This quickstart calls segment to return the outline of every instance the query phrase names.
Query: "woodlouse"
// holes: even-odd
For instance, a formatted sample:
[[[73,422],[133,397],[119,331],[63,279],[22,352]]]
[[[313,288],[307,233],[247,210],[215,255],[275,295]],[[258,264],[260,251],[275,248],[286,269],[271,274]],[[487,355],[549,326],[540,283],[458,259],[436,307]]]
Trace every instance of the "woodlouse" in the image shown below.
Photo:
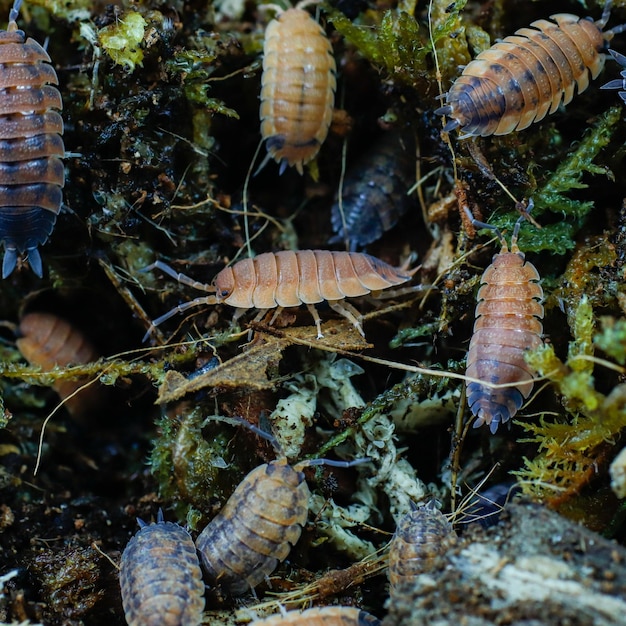
[[[160,511],[157,523],[147,524],[138,519],[141,529],[128,543],[122,555],[119,576],[123,606],[128,626],[197,626],[201,624],[204,607],[204,587],[200,565],[193,541],[187,531],[177,524],[164,521]]]
[[[302,612],[296,611],[290,611],[283,615],[277,615],[251,622],[253,626],[379,626],[381,622],[374,616],[356,607],[334,607],[312,608]]]
[[[64,367],[72,364],[76,365],[96,361],[99,357],[98,352],[82,332],[65,320],[53,314],[40,312],[32,312],[25,315],[20,322],[19,331],[21,337],[17,339],[16,344],[19,350],[29,363],[40,366],[43,371],[50,371],[56,366]],[[92,412],[100,408],[102,388],[96,384],[82,389],[76,396],[71,395],[84,385],[85,380],[58,380],[51,385],[64,401],[64,405],[73,417],[77,419],[92,417]]]
[[[196,546],[201,556],[203,568],[211,580],[227,593],[234,595],[240,595],[260,584],[288,555],[292,547],[298,540],[308,515],[309,490],[302,469],[306,466],[325,464],[346,467],[365,461],[359,460],[348,462],[319,459],[301,462],[291,467],[284,458],[261,465],[250,472],[237,487],[221,511],[204,529],[196,539]]]
[[[342,206],[338,201],[334,203],[331,212],[331,220],[333,231],[338,234],[331,239],[330,243],[347,241],[353,251],[375,241],[392,228],[411,206],[412,200],[406,193],[411,187],[414,170],[413,161],[402,145],[401,136],[395,132],[389,132],[357,161],[355,165],[348,173],[342,191]]]
[[[336,85],[335,72],[336,67],[330,43],[321,27],[302,7],[304,2],[295,7],[282,12],[268,24],[265,34],[260,113],[262,138],[266,141],[268,156],[279,162],[281,174],[287,166],[294,166],[301,175],[304,165],[315,157],[326,138],[332,117]]]
[[[65,174],[61,159],[65,153],[62,137],[63,121],[58,111],[62,110],[61,96],[57,87],[58,79],[45,48],[31,38],[25,39],[24,31],[18,30],[16,21],[22,0],[15,0],[9,16],[7,31],[0,31],[0,134],[0,237],[5,246],[2,274],[4,279],[13,271],[17,263],[18,254],[26,253],[31,269],[41,278],[43,271],[38,246],[45,243],[51,233],[61,206]]]
[[[542,345],[543,292],[538,271],[535,266],[525,260],[525,256],[518,248],[517,239],[523,215],[516,224],[512,237],[510,252],[503,236],[495,227],[472,220],[475,226],[495,230],[502,241],[501,251],[493,257],[492,264],[486,268],[481,278],[475,314],[476,319],[467,357],[466,376],[494,384],[513,383],[510,387],[494,388],[475,382],[466,382],[469,408],[477,418],[474,427],[487,423],[492,433],[496,432],[499,424],[506,422],[514,416],[533,389],[533,372],[523,357],[526,351],[535,349]]]
[[[210,285],[196,281],[189,277],[175,272],[172,268],[159,261],[147,267],[144,271],[158,268],[182,283],[203,291],[216,293],[212,296],[200,297],[176,307],[153,322],[153,326],[157,326],[174,315],[195,306],[222,303],[238,308],[235,318],[239,317],[246,309],[256,308],[264,310],[278,307],[274,319],[283,307],[295,307],[305,303],[315,321],[318,339],[322,337],[320,316],[312,305],[326,300],[331,308],[351,321],[360,333],[364,335],[359,319],[360,313],[348,302],[338,302],[344,298],[361,296],[376,292],[407,282],[417,269],[406,271],[392,266],[372,256],[361,253],[318,250],[301,250],[263,253],[253,258],[244,259],[220,271]]]
[[[389,554],[389,576],[392,593],[398,586],[404,582],[412,580],[417,576],[432,569],[438,558],[446,552],[456,541],[457,537],[452,525],[442,512],[429,503],[419,507],[403,516],[398,524],[390,545]]]
[[[444,130],[449,132],[458,127],[462,130],[462,137],[500,135],[523,129],[555,112],[561,102],[566,105],[572,100],[576,85],[579,94],[589,86],[589,75],[594,80],[603,68],[607,43],[624,25],[605,32],[603,28],[609,20],[611,4],[610,0],[605,6],[601,19],[597,21],[564,13],[550,16],[552,21],[542,19],[531,23],[532,28],[522,28],[481,53],[467,65],[445,95],[446,104],[435,112],[451,118]]]
[[[601,89],[621,89],[618,94],[623,101],[626,102],[626,69],[625,69],[620,72],[621,78],[610,81],[601,87]],[[607,50],[611,55],[622,67],[626,68],[626,57],[612,49]]]

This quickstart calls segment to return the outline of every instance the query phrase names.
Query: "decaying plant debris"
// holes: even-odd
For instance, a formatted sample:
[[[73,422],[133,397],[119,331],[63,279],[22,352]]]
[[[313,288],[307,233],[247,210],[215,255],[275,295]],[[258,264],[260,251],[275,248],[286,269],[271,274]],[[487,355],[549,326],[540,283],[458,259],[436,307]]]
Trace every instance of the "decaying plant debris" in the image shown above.
[[[470,142],[443,135],[438,98],[468,61],[498,38],[558,11],[600,17],[603,2],[532,2],[467,0],[368,4],[355,0],[320,3],[317,17],[331,41],[338,69],[336,106],[327,140],[301,175],[270,162],[249,178],[260,136],[258,113],[264,28],[274,14],[251,3],[195,0],[116,2],[26,0],[18,22],[30,37],[48,41],[64,101],[66,160],[65,205],[49,242],[42,247],[43,279],[20,267],[0,285],[0,489],[1,623],[124,624],[116,565],[140,518],[149,523],[162,507],[165,519],[187,525],[194,538],[219,511],[244,476],[256,466],[282,456],[292,463],[309,458],[370,459],[352,468],[308,468],[309,519],[287,560],[236,609],[230,598],[209,594],[205,622],[230,623],[311,604],[358,605],[392,625],[433,618],[455,622],[464,614],[477,624],[531,618],[537,623],[614,623],[611,610],[623,611],[624,506],[610,488],[609,466],[620,450],[626,421],[626,183],[623,175],[626,113],[616,92],[598,90],[599,85],[619,76],[620,66],[609,60],[601,77],[560,112],[522,132]],[[365,251],[395,266],[422,266],[411,282],[421,289],[353,303],[364,316],[365,338],[323,303],[318,306],[324,339],[318,339],[307,310],[288,309],[255,322],[252,310],[234,323],[229,306],[200,307],[167,320],[142,343],[153,319],[198,295],[189,287],[144,269],[157,259],[203,283],[248,253],[345,248],[327,242],[335,235],[330,215],[346,176],[374,144],[391,132],[401,136],[414,164],[411,209]],[[463,379],[480,275],[500,246],[494,235],[463,222],[462,205],[509,236],[519,213],[512,198],[535,202],[531,222],[523,223],[518,245],[540,272],[545,296],[544,345],[526,357],[539,374],[533,394],[511,424],[494,435],[470,426]],[[435,571],[420,577],[389,605],[385,548],[399,520],[413,505],[434,500],[451,519],[461,538]],[[59,315],[88,337],[102,356],[98,361],[43,371],[26,363],[16,347],[18,321],[31,311]],[[107,390],[99,410],[75,421],[56,395],[52,385],[75,380]],[[487,533],[468,521],[499,510],[471,492],[514,482],[527,503],[513,505]],[[537,577],[552,581],[564,575],[551,600],[527,600]],[[273,445],[239,424],[239,418],[276,436]],[[626,22],[626,3],[615,1],[610,25]],[[625,53],[626,35],[617,35],[610,46]],[[537,537],[524,556],[513,548]],[[0,2],[0,16],[8,16],[9,2]],[[545,547],[558,530],[563,539]],[[586,531],[560,515],[584,523]]]

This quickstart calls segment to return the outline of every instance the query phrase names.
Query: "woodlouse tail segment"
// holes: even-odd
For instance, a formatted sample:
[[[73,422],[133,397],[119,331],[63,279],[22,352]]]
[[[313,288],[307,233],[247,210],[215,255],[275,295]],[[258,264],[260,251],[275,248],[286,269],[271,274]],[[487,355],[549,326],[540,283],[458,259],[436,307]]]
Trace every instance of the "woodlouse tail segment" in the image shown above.
[[[601,86],[600,89],[615,89],[622,90],[617,93],[623,101],[626,102],[626,69],[625,69],[620,72],[621,79],[615,79]],[[626,67],[626,56],[612,49],[607,50],[611,55],[613,59],[623,67]]]

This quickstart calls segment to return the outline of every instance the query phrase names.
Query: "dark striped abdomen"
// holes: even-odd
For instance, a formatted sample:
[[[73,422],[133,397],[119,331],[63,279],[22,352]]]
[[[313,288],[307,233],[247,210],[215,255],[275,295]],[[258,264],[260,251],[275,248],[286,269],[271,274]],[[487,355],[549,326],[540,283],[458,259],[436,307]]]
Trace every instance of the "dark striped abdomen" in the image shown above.
[[[590,76],[595,79],[603,67],[606,56],[602,53],[606,42],[605,36],[600,26],[592,21],[569,14],[551,15],[553,21],[539,20],[532,23],[532,28],[523,28],[481,53],[465,67],[446,95],[446,105],[436,111],[452,118],[446,126],[447,131],[460,127],[463,136],[478,136],[501,135],[522,129],[556,111],[560,103],[567,104],[571,101],[576,85],[579,93],[588,87]]]
[[[62,161],[65,151],[62,139],[63,121],[58,111],[62,110],[62,99],[56,85],[58,80],[47,53],[34,39],[25,40],[24,32],[17,30],[16,22],[10,20],[8,30],[0,33],[0,238],[4,243],[3,279],[15,269],[18,254],[26,253],[32,269],[38,276],[42,276],[42,264],[37,246],[45,243],[51,233],[62,203],[62,191],[65,175]]]

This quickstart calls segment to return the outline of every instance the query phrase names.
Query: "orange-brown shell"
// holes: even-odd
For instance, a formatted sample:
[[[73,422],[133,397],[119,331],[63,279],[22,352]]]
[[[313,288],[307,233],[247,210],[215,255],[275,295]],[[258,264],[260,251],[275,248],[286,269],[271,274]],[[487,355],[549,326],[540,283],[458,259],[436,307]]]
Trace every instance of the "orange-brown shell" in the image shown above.
[[[202,615],[204,608],[204,586],[201,569],[193,541],[187,531],[175,523],[161,521],[155,524],[144,525],[126,546],[121,558],[119,575],[123,607],[127,623],[131,626],[199,626],[202,622]]]
[[[540,277],[534,265],[525,261],[523,254],[517,251],[496,253],[491,264],[483,274],[477,298],[476,320],[467,358],[467,376],[495,384],[514,383],[512,387],[492,388],[473,382],[467,382],[467,396],[471,411],[477,417],[476,426],[485,423],[489,425],[491,432],[495,432],[500,424],[512,418],[532,391],[534,373],[524,359],[525,352],[539,347],[542,343],[542,320],[544,311],[541,302],[543,291],[539,283]]]
[[[302,612],[296,611],[292,611],[288,612],[284,615],[276,615],[265,619],[252,621],[252,626],[379,626],[380,622],[376,617],[358,608],[352,607],[325,607],[323,608],[314,608],[306,610]]]
[[[32,312],[22,318],[19,328],[21,336],[16,342],[18,349],[30,364],[39,366],[44,371],[50,371],[56,366],[63,367],[88,363],[99,359],[99,354],[83,333],[63,319],[50,313]],[[87,418],[91,412],[98,409],[102,398],[102,388],[95,384],[87,387],[65,402],[65,406],[72,416],[77,419]],[[53,383],[53,387],[62,399],[67,398],[86,382],[85,380],[60,380]]]
[[[532,28],[522,28],[481,53],[465,67],[446,95],[446,105],[437,111],[452,118],[446,129],[460,127],[464,136],[478,136],[501,135],[522,129],[556,111],[560,103],[567,104],[573,99],[575,85],[580,93],[588,87],[590,76],[595,79],[603,68],[605,57],[603,53],[607,39],[599,26],[593,21],[569,14],[556,14],[551,16],[552,21],[542,19],[531,23]]]
[[[326,137],[331,122],[336,84],[334,60],[330,43],[320,25],[303,9],[292,8],[283,12],[268,24],[265,35],[260,114],[262,135],[269,153],[282,166],[295,166],[299,173],[303,174],[303,166],[315,157]]]
[[[215,279],[216,300],[238,308],[260,308],[289,307],[361,296],[407,282],[412,274],[403,272],[368,254],[318,250],[302,250],[260,254],[252,259],[244,259],[218,273]]]
[[[7,31],[0,32],[0,238],[4,243],[3,277],[9,276],[16,265],[18,254],[26,252],[32,269],[37,275],[42,276],[41,259],[37,248],[47,240],[53,228],[62,203],[62,190],[65,178],[64,166],[61,160],[65,153],[63,141],[63,120],[57,111],[62,110],[62,99],[56,85],[58,80],[47,53],[40,44],[24,35],[12,20]]]
[[[398,585],[432,569],[438,558],[446,552],[456,541],[457,537],[452,525],[440,511],[426,504],[410,512],[403,516],[398,524],[390,545],[389,556],[389,567],[388,571],[392,594]]]
[[[238,486],[222,510],[205,528],[196,539],[196,545],[201,557],[203,567],[212,582],[230,594],[239,595],[256,586],[272,573],[278,564],[283,561],[299,538],[308,514],[309,490],[303,474],[292,467],[284,460],[277,460],[258,467],[248,474]]]

